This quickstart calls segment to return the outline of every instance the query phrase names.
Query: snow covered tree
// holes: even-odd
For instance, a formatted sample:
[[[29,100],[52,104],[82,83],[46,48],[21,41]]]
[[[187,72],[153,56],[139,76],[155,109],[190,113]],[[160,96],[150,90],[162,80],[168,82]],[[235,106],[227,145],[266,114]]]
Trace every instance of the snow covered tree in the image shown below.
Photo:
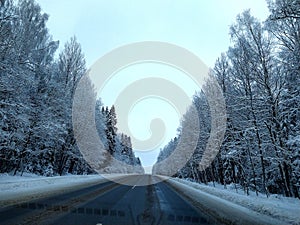
[[[203,158],[203,148],[207,143],[207,135],[210,127],[200,119],[201,129],[198,146],[192,157],[185,166],[175,175],[181,177],[188,177],[200,182],[218,182],[224,185],[232,183],[242,186],[247,194],[250,189],[268,194],[273,193],[279,193],[289,196],[299,197],[300,158],[299,153],[299,91],[300,83],[299,76],[300,66],[299,42],[300,38],[299,9],[299,0],[270,0],[268,3],[271,14],[264,24],[251,16],[250,11],[245,11],[237,17],[236,23],[231,26],[230,31],[232,45],[227,52],[222,54],[216,62],[214,69],[215,75],[225,97],[227,114],[227,126],[224,140],[219,153],[209,168],[201,171],[193,166]],[[167,170],[159,167],[159,163],[169,156],[175,149],[171,141],[160,153],[157,161],[152,172],[166,174]],[[198,110],[206,108],[205,100],[208,96],[195,95],[195,105]]]
[[[47,14],[42,13],[40,7],[33,1],[24,1],[19,2],[16,6],[9,1],[1,1],[6,10],[1,6],[1,13],[4,13],[1,26],[7,35],[7,41],[0,45],[5,48],[2,57],[3,66],[1,68],[1,85],[5,94],[2,108],[6,118],[12,126],[10,127],[14,145],[17,144],[12,150],[15,157],[13,158],[15,171],[17,171],[27,158],[32,154],[37,154],[36,149],[32,148],[31,144],[36,138],[38,134],[36,126],[43,114],[43,107],[46,87],[49,80],[48,72],[50,68],[54,53],[58,46],[58,43],[52,41],[45,25],[48,18]],[[14,108],[8,109],[13,106]]]
[[[84,89],[81,96],[77,96],[78,106],[79,120],[72,124],[72,106],[75,90],[86,71],[84,55],[80,45],[74,36],[68,41],[60,54],[58,60],[54,60],[54,54],[58,46],[58,42],[53,41],[46,26],[48,15],[43,13],[39,5],[34,0],[21,0],[17,2],[10,0],[2,0],[0,4],[0,90],[1,97],[0,106],[0,172],[23,173],[24,171],[49,176],[70,173],[77,174],[90,173],[94,172],[87,163],[78,147],[78,142],[75,138],[75,129],[78,138],[101,139],[104,145],[108,146],[107,131],[107,125],[109,125],[110,136],[116,137],[116,116],[113,108],[108,112],[101,110],[102,102],[97,100],[96,109],[86,104],[95,101],[95,95],[91,82],[87,79],[83,79]],[[108,158],[99,151],[91,158],[97,160],[95,166],[105,168]],[[85,118],[84,117],[96,114],[95,120],[88,123],[80,124]],[[90,135],[83,132],[95,124],[97,131]],[[86,143],[98,151],[100,147],[94,143]],[[111,139],[111,152],[115,151],[114,139]],[[130,155],[131,163],[136,160],[131,150]]]
[[[108,149],[109,153],[113,156],[115,151],[116,141],[117,128],[116,127],[117,121],[116,117],[115,108],[116,107],[112,106],[107,114],[107,117],[106,122],[107,120],[106,127],[106,134],[108,142]]]
[[[286,153],[284,157],[284,176],[288,177],[291,176],[291,181],[290,194],[299,197],[300,175],[300,169],[299,165],[300,155],[299,149],[300,143],[300,124],[299,120],[300,116],[299,112],[300,92],[300,9],[300,0],[273,0],[268,2],[270,11],[271,13],[266,22],[268,30],[276,39],[276,57],[278,57],[280,61],[280,73],[284,80],[284,85],[281,94],[281,101],[278,103],[279,107],[280,124],[278,125],[281,131],[280,134],[283,139],[283,143]]]
[[[103,104],[99,98],[96,102],[95,117],[96,128],[100,139],[103,144],[106,147],[104,148],[108,148],[108,142],[107,138],[106,133],[107,116],[106,116]]]
[[[85,63],[84,54],[82,53],[81,46],[77,41],[76,37],[74,36],[65,44],[64,49],[60,54],[59,56],[59,60],[58,65],[61,76],[62,79],[65,85],[66,95],[67,95],[73,96],[74,90],[75,92],[76,85],[79,80],[84,74],[86,71],[86,67]]]

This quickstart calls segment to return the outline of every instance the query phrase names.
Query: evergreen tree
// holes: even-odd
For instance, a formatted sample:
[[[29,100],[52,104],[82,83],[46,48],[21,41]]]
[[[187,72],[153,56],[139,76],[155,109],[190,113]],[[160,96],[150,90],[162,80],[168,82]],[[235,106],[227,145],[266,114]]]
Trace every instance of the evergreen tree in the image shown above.
[[[117,121],[116,117],[115,108],[113,105],[108,112],[108,109],[106,109],[106,113],[107,117],[106,122],[106,134],[108,142],[108,149],[109,153],[113,156],[115,151],[116,141],[117,128],[116,127]]]

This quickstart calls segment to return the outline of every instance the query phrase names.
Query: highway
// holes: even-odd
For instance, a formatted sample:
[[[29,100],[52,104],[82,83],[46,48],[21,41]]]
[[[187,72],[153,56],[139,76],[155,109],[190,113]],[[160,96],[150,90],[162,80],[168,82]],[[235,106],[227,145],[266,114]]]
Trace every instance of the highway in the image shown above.
[[[137,185],[131,186],[123,185],[110,181],[90,186],[74,191],[29,202],[23,203],[0,209],[0,225],[9,224],[9,225],[18,224],[35,224],[42,225],[40,224],[83,225],[169,225],[210,224],[217,224],[217,222],[213,219],[187,201],[184,196],[174,190],[170,185],[165,182],[160,182],[152,185],[142,186],[138,185],[142,179],[150,180],[154,178],[150,175],[135,175],[125,179],[131,179],[136,180]]]

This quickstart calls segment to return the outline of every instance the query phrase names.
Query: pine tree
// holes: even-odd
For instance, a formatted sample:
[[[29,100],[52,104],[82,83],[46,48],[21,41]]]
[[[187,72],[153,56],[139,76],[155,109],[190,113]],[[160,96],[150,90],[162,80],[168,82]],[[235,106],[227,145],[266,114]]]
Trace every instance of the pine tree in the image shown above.
[[[108,142],[108,152],[113,156],[115,151],[116,141],[117,128],[116,127],[117,121],[116,117],[115,108],[113,105],[108,112],[108,108],[106,111],[107,116],[106,123],[106,134]]]

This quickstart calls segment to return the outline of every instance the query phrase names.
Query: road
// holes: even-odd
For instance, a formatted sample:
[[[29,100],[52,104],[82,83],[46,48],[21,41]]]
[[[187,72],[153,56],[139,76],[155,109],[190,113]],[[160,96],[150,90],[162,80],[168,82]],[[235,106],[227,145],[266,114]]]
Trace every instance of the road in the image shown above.
[[[133,186],[122,185],[109,181],[63,194],[16,205],[0,209],[0,224],[7,224],[11,225],[16,224],[53,224],[74,225],[78,224],[82,225],[86,224],[97,225],[160,225],[169,225],[208,224],[216,224],[213,218],[210,218],[204,213],[195,207],[165,182],[160,182],[155,184],[144,186],[137,186],[142,179],[154,179],[149,175],[136,175],[122,179],[133,179],[137,185]]]

